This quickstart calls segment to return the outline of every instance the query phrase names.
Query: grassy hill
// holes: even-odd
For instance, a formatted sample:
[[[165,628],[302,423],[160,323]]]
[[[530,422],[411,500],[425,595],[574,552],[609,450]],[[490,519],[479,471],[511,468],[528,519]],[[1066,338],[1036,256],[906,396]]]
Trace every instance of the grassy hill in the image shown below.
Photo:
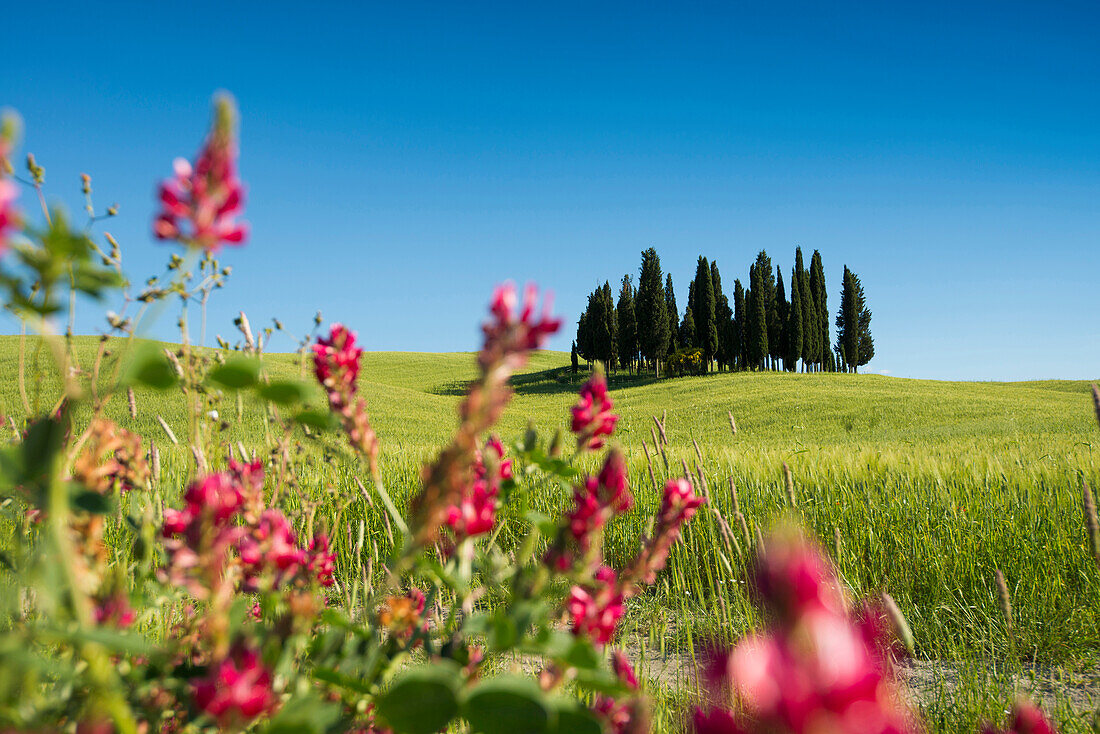
[[[752,551],[755,531],[792,515],[830,548],[846,581],[858,595],[890,591],[912,624],[920,657],[971,662],[974,697],[968,707],[941,712],[945,721],[969,723],[1011,697],[1011,686],[988,677],[987,662],[1006,658],[1089,667],[1100,649],[1100,575],[1089,550],[1080,508],[1081,481],[1100,484],[1100,437],[1086,381],[1049,381],[1006,383],[911,380],[876,375],[725,373],[665,380],[619,374],[610,380],[620,421],[615,440],[626,450],[637,507],[608,528],[606,555],[613,566],[628,560],[660,501],[641,444],[652,446],[653,416],[666,415],[668,443],[663,456],[652,454],[657,485],[686,462],[695,470],[697,441],[712,504],[734,526],[736,547],[723,537],[714,513],[701,513],[689,528],[653,595],[633,601],[626,635],[686,650],[707,637],[738,635],[760,622],[745,592],[742,559]],[[475,370],[473,354],[371,353],[364,354],[360,385],[381,443],[385,482],[400,502],[414,490],[422,463],[451,435],[458,401]],[[353,478],[362,472],[335,437],[318,448],[308,442],[296,476],[302,494],[288,499],[292,509],[316,502],[319,520],[335,528],[340,573],[358,574],[365,559],[354,557],[353,527],[362,518],[370,554],[386,554],[390,542],[377,504],[366,504]],[[567,426],[568,410],[585,375],[572,375],[565,353],[541,352],[514,381],[516,396],[498,430],[507,442],[521,436],[529,420],[543,436]],[[155,417],[161,416],[179,436],[187,436],[187,414],[180,396],[146,391],[138,391],[138,419],[130,419],[123,394],[110,403],[109,415],[164,450],[163,490],[168,503],[195,472],[189,450],[171,446]],[[23,412],[17,382],[18,337],[0,337],[0,412],[19,417]],[[221,446],[240,440],[251,446],[264,445],[265,427],[259,406],[245,402],[242,418],[218,435]],[[28,346],[27,392],[43,406],[53,405],[60,386],[44,352],[36,369]],[[527,487],[530,506],[553,514],[569,502],[561,488],[535,483]],[[1004,572],[1013,595],[1014,628],[1008,631],[999,612],[994,570]],[[302,369],[298,355],[272,354],[264,359],[271,377],[297,376]],[[82,368],[92,369],[98,341],[80,337],[75,347]],[[790,507],[781,470],[785,461],[793,471],[797,507]],[[505,543],[521,532],[522,520],[505,517]],[[217,410],[232,419],[237,403],[227,396]],[[734,519],[738,510],[745,516],[746,535]],[[730,412],[738,423],[736,436],[728,425]]]

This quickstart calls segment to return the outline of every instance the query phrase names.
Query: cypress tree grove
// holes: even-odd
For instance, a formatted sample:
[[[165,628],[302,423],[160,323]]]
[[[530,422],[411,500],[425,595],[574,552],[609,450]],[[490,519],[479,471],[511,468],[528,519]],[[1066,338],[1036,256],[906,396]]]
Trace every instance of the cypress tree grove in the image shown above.
[[[797,266],[792,270],[791,285],[791,300],[788,314],[786,334],[787,338],[787,370],[797,371],[799,360],[803,352],[803,324],[802,289],[800,285]]]
[[[733,316],[734,352],[738,369],[747,369],[748,364],[747,353],[747,333],[746,329],[747,311],[745,293],[744,289],[739,279],[735,279]]]
[[[629,274],[623,277],[617,308],[619,360],[621,365],[629,371],[635,364],[638,350],[637,331],[637,325],[634,306],[634,291]]]
[[[662,276],[659,256],[654,248],[649,248],[642,253],[636,307],[640,350],[653,366],[655,372],[659,377],[659,365],[667,353],[670,331],[664,290],[662,288]]]
[[[674,291],[671,273],[667,274],[664,289],[664,294],[666,306],[666,312],[668,319],[669,338],[670,342],[668,348],[668,352],[675,352],[679,345],[676,334],[678,330],[679,324],[678,308]]]

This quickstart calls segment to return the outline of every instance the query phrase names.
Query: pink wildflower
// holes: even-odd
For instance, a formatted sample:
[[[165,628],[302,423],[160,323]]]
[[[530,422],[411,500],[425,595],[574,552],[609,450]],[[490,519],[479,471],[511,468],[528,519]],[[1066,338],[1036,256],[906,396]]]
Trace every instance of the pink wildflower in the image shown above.
[[[162,207],[154,222],[154,234],[158,239],[175,240],[187,245],[208,250],[216,250],[223,244],[242,245],[247,235],[247,225],[235,221],[243,208],[243,187],[237,175],[236,111],[229,96],[221,96],[215,102],[215,116],[211,130],[193,165],[185,159],[177,158],[173,164],[174,175],[160,184],[158,196]]]
[[[96,625],[107,625],[122,628],[130,627],[135,618],[135,613],[130,604],[127,595],[119,589],[95,604],[94,613]]]
[[[485,343],[479,355],[479,363],[483,369],[497,362],[503,362],[512,370],[525,365],[529,351],[541,348],[546,338],[558,331],[561,325],[561,319],[550,316],[551,302],[547,297],[541,314],[536,317],[535,312],[537,305],[537,289],[532,283],[526,286],[521,311],[516,315],[517,297],[515,285],[509,282],[497,287],[493,295],[490,306],[492,320],[483,325]]]
[[[211,667],[206,676],[193,682],[193,698],[197,707],[218,721],[223,726],[245,723],[274,710],[276,703],[270,671],[265,667],[256,652],[242,644],[237,644],[230,652],[229,657]]]
[[[580,389],[578,402],[573,406],[571,430],[577,437],[579,450],[597,450],[604,445],[603,437],[612,435],[619,416],[611,413],[613,402],[609,397],[606,379],[602,372],[596,371]]]
[[[496,503],[497,493],[495,488],[483,479],[476,479],[459,504],[449,508],[446,521],[458,540],[486,533],[492,530],[495,522]]]
[[[255,592],[264,586],[275,589],[297,573],[299,567],[307,562],[306,553],[297,546],[296,536],[282,512],[273,508],[263,512],[256,524],[250,527],[242,534],[237,543],[237,548],[243,570],[242,589],[248,592]]]
[[[333,585],[335,554],[330,551],[330,544],[328,536],[322,532],[312,538],[309,548],[308,563],[308,568],[321,587],[329,587]]]
[[[737,712],[716,708],[695,711],[696,734],[738,734],[761,731],[801,733],[827,731],[839,734],[906,734],[918,730],[896,691],[888,658],[883,658],[884,642],[867,638],[874,625],[857,624],[848,614],[832,571],[817,550],[799,538],[782,537],[770,540],[757,564],[756,584],[762,603],[775,614],[778,623],[767,633],[745,637],[732,650],[716,652],[707,673],[715,701],[734,693],[740,703]]]
[[[636,729],[631,726],[635,723],[635,707],[631,706],[629,701],[623,702],[609,695],[597,694],[591,710],[604,720],[607,730],[614,734],[625,734]],[[612,668],[621,684],[631,691],[636,691],[639,687],[635,672],[626,655],[620,650],[615,650],[611,657]]]
[[[452,530],[457,540],[490,532],[494,528],[497,503],[502,480],[512,478],[512,461],[503,459],[505,449],[499,438],[493,436],[488,439],[485,445],[485,450],[492,451],[495,456],[490,462],[484,461],[484,453],[480,451],[476,452],[472,484],[464,491],[458,503],[448,508],[445,522]],[[495,471],[489,471],[495,467]]]
[[[629,574],[632,578],[653,584],[658,572],[664,568],[672,546],[679,537],[682,526],[694,515],[700,505],[705,501],[703,497],[694,494],[693,486],[686,478],[669,479],[665,486],[660,510],[657,517],[653,535],[634,562]]]
[[[625,612],[623,593],[618,586],[615,572],[607,566],[602,566],[596,573],[593,585],[585,587],[573,585],[568,603],[568,608],[572,621],[572,630],[575,635],[587,635],[596,643],[602,645],[610,641],[614,634],[618,622]]]
[[[356,382],[359,372],[359,360],[363,350],[356,345],[356,334],[337,322],[331,326],[329,336],[321,339],[313,346],[315,375],[321,385],[325,388],[331,409],[339,417],[352,447],[364,453],[369,459],[372,473],[377,473],[377,457],[379,448],[376,434],[370,423],[365,401],[357,396]]]
[[[1020,698],[1015,705],[1013,709],[1011,722],[1008,728],[1004,730],[996,729],[988,725],[983,727],[982,734],[1055,734],[1056,730],[1052,724],[1035,704],[1025,699]]]
[[[596,537],[612,516],[628,511],[633,505],[626,472],[625,458],[619,450],[611,450],[598,477],[589,476],[574,488],[574,505],[566,514],[565,534],[558,537],[547,553],[546,561],[559,570],[566,570],[574,565],[578,559],[572,549],[577,548],[585,557],[595,545]]]
[[[20,224],[20,216],[15,207],[14,202],[18,194],[18,189],[11,181],[0,175],[0,255],[7,249],[9,232],[17,228]]]

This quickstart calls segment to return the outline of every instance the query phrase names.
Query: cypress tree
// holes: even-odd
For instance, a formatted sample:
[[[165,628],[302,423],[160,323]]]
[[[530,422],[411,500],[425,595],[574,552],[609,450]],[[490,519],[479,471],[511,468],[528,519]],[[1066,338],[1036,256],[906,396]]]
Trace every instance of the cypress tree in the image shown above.
[[[733,350],[731,345],[733,340],[733,313],[727,297],[723,292],[720,275],[718,269],[717,262],[711,260],[712,287],[715,297],[715,319],[718,338],[717,355],[719,370],[724,364],[727,369],[732,369],[733,357]]]
[[[679,329],[679,342],[686,345],[694,345],[697,341],[696,337],[697,331],[692,306],[688,305],[685,309],[685,313]]]
[[[776,270],[776,288],[775,315],[776,325],[775,329],[776,339],[775,343],[770,343],[773,360],[773,364],[778,368],[780,362],[783,361],[783,368],[787,370],[787,347],[788,337],[786,333],[789,306],[786,295],[781,269],[777,265]]]
[[[749,366],[753,369],[764,369],[766,359],[769,353],[767,319],[766,314],[767,288],[765,273],[770,274],[770,263],[766,270],[761,268],[755,263],[750,269],[750,289],[747,296],[748,319],[747,328],[748,347],[747,354]]]
[[[664,289],[664,294],[666,306],[666,313],[668,317],[668,325],[670,337],[669,340],[668,352],[674,352],[679,347],[677,333],[679,325],[679,313],[673,286],[671,273],[667,274]]]
[[[750,291],[755,293],[758,304],[754,302],[750,304],[750,328],[756,319],[754,308],[758,308],[763,315],[764,321],[764,331],[762,335],[750,334],[750,350],[762,344],[764,348],[758,366],[763,369],[772,352],[769,348],[779,338],[777,319],[775,279],[770,259],[765,250],[760,250],[753,268],[755,272],[755,282],[750,271]],[[756,367],[756,360],[751,360]]]
[[[859,367],[868,363],[874,357],[874,343],[870,330],[871,312],[867,307],[864,291],[858,276],[845,266],[842,287],[840,307],[836,316],[837,336],[837,350],[842,366],[846,371],[857,372]]]
[[[816,322],[815,310],[809,286],[809,274],[805,267],[801,247],[796,247],[795,260],[795,280],[798,284],[802,313],[803,345],[801,355],[803,371],[807,371],[815,353],[815,343],[817,331],[812,327]]]
[[[600,291],[601,309],[606,320],[607,334],[607,341],[602,359],[609,370],[615,370],[618,360],[618,322],[616,312],[615,303],[609,282],[605,281]]]
[[[816,319],[814,323],[815,335],[815,352],[813,359],[819,369],[825,369],[831,344],[825,278],[821,257],[819,251],[815,250],[811,258],[809,277],[810,290]]]
[[[669,342],[670,331],[664,290],[662,288],[662,276],[659,256],[654,248],[649,248],[642,253],[636,306],[640,351],[654,365],[655,374],[659,375],[659,365],[666,355]]]
[[[787,370],[797,371],[799,360],[803,352],[803,322],[802,291],[796,266],[792,271],[791,284],[791,302],[788,311],[787,330]]]
[[[594,299],[595,294],[591,293],[588,297],[587,305],[578,322],[577,341],[579,355],[590,365],[594,357],[593,324]]]
[[[576,374],[579,368],[578,355],[576,341],[573,341],[571,347],[571,367],[572,373]]]
[[[638,349],[637,328],[634,305],[634,291],[629,274],[623,277],[617,308],[619,359],[622,366],[629,370],[634,366]]]
[[[699,256],[697,263],[694,291],[693,315],[696,321],[696,342],[703,352],[706,371],[710,371],[710,364],[717,354],[718,340],[717,327],[715,315],[716,303],[712,280],[712,271],[709,263],[706,258]]]
[[[836,319],[837,335],[836,347],[840,358],[842,368],[846,371],[852,371],[852,366],[858,361],[859,341],[859,313],[854,291],[851,272],[845,265],[842,283],[841,300]]]
[[[737,369],[745,369],[747,365],[747,357],[746,350],[747,346],[746,329],[745,330],[747,315],[745,292],[739,279],[735,279],[734,290],[733,321],[733,351]]]

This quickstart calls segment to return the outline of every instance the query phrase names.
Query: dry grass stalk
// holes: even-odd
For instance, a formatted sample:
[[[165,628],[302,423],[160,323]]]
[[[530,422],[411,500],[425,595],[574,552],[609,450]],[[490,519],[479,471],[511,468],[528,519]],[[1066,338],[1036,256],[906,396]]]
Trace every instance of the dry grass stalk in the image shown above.
[[[1083,511],[1088,532],[1090,545],[1094,560],[1098,568],[1100,568],[1100,522],[1098,522],[1097,512],[1093,494],[1087,482],[1083,482]]]
[[[735,515],[741,529],[745,543],[747,548],[752,548],[753,544],[753,539],[745,516],[739,511],[735,513]]]
[[[888,592],[883,592],[881,596],[885,610],[895,629],[896,634],[905,647],[910,656],[915,655],[915,641],[910,626],[892,596]]]
[[[156,419],[166,434],[168,438],[172,441],[173,445],[179,445],[179,442],[174,433],[162,416],[158,415],[157,414]]]
[[[1092,384],[1092,392],[1095,412],[1098,420],[1098,424],[1100,424],[1100,389],[1096,384]]]
[[[732,416],[732,411],[728,411],[729,421],[732,433],[735,437],[737,434],[737,427],[733,414]]]
[[[842,550],[842,535],[839,526],[834,526],[834,562],[838,564],[840,563]]]
[[[653,469],[651,457],[646,443],[643,438],[642,443],[643,450],[647,461],[647,466],[650,477],[654,487],[657,492],[660,492],[660,487],[657,482]]]
[[[1001,570],[995,569],[995,580],[998,590],[1000,606],[1006,622],[1006,628],[1010,631],[1013,627],[1013,617],[1011,600],[1005,577]]]
[[[730,494],[732,502],[733,509],[735,513],[740,513],[739,498],[732,475],[729,479]]]
[[[137,407],[135,395],[132,387],[127,387],[127,394],[130,417],[136,420],[137,416]]]
[[[783,468],[785,479],[786,491],[788,499],[792,508],[797,507],[797,500],[794,486],[792,473],[787,463],[783,461]]]

